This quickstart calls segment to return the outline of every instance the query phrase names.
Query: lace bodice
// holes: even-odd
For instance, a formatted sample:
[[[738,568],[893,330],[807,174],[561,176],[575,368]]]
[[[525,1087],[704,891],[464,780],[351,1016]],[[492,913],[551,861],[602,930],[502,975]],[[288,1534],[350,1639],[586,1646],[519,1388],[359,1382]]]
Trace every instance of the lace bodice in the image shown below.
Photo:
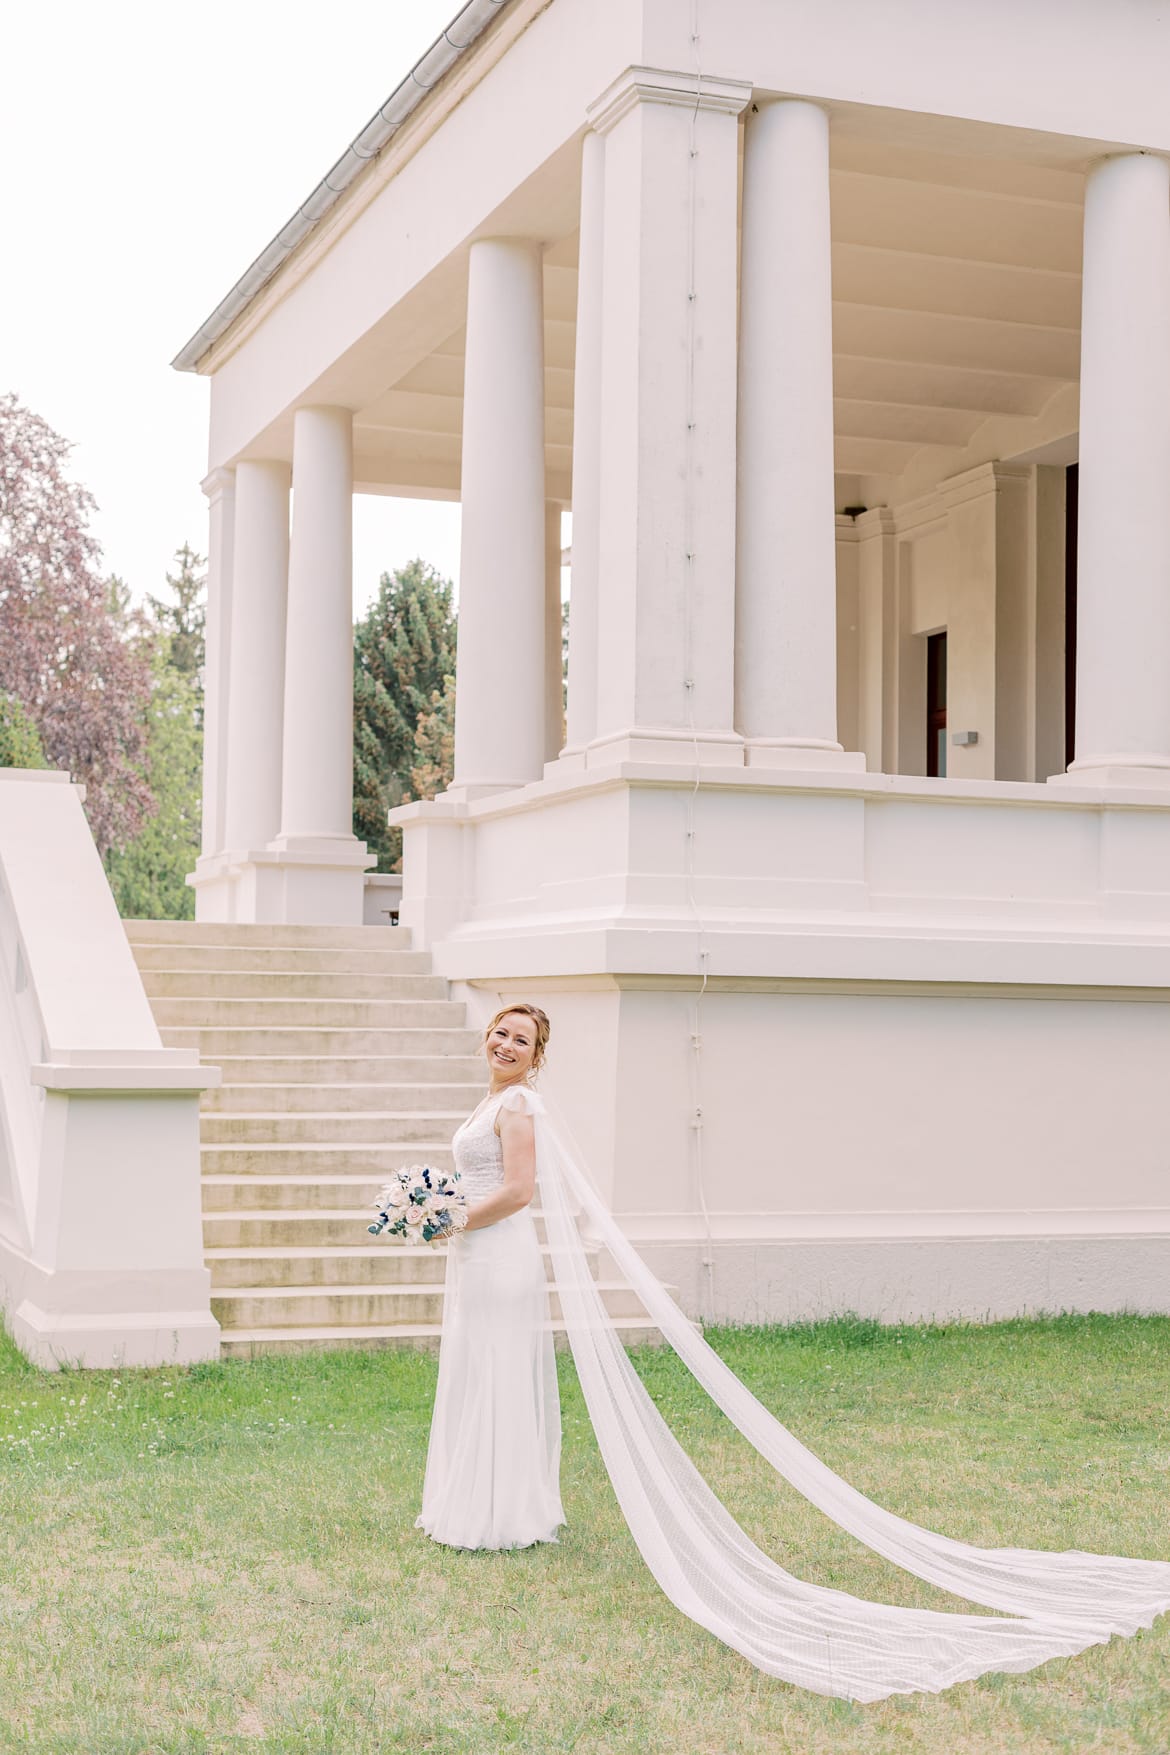
[[[519,1086],[485,1099],[481,1108],[465,1121],[456,1132],[452,1141],[455,1166],[460,1175],[460,1191],[469,1202],[483,1199],[500,1187],[503,1181],[503,1160],[501,1139],[494,1129],[501,1104],[530,1113],[536,1113],[540,1100],[531,1092]]]

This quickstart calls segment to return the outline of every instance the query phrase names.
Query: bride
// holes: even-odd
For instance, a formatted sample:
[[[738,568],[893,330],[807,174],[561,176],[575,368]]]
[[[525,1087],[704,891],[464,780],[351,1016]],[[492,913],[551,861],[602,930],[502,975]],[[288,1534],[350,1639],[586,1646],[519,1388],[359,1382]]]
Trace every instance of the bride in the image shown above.
[[[542,1062],[549,1034],[548,1016],[535,1006],[519,1005],[498,1014],[487,1029],[484,1046],[491,1082],[488,1095],[453,1137],[455,1164],[469,1208],[468,1224],[449,1244],[440,1361],[419,1525],[438,1542],[464,1548],[512,1548],[553,1541],[564,1518],[559,1491],[560,1411],[544,1261],[531,1210],[536,1164],[534,1113],[538,1100],[527,1084]]]
[[[1170,1607],[1170,1563],[1066,1552],[978,1548],[913,1525],[876,1505],[821,1463],[748,1390],[693,1327],[624,1237],[531,1085],[548,1047],[549,1021],[539,1007],[515,1003],[495,1015],[484,1036],[490,1093],[454,1136],[454,1154],[470,1204],[468,1226],[450,1243],[439,1371],[419,1524],[435,1540],[458,1547],[500,1549],[553,1541],[564,1518],[559,1491],[560,1418],[545,1269],[530,1203],[538,1192],[561,1313],[600,1450],[631,1533],[649,1569],[673,1604],[766,1672],[819,1693],[860,1701],[943,1688],[990,1671],[1020,1672],[1147,1626]],[[581,1213],[655,1323],[712,1399],[777,1472],[842,1528],[907,1571],[964,1599],[1002,1612],[1000,1617],[884,1606],[797,1580],[750,1540],[690,1461],[637,1376],[605,1310],[577,1226]]]

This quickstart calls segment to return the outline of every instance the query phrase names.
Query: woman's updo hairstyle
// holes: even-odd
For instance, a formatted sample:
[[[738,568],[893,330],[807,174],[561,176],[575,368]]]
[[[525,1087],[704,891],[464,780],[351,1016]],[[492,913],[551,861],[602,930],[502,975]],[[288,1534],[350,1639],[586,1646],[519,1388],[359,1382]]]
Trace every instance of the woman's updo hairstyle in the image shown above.
[[[547,1015],[540,1007],[524,1002],[504,1005],[493,1017],[485,1030],[483,1045],[485,1049],[492,1032],[502,1019],[508,1016],[518,1014],[529,1018],[533,1024],[535,1039],[533,1062],[530,1071],[535,1074],[543,1063],[550,1034],[550,1023]]]

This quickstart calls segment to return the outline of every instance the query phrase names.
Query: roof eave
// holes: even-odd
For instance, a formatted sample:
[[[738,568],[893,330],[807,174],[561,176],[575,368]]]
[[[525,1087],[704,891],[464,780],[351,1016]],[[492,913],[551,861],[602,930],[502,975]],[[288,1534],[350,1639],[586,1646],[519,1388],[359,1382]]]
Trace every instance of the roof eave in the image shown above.
[[[209,352],[303,242],[319,226],[368,163],[378,156],[409,116],[502,11],[511,0],[469,0],[386,100],[300,207],[263,250],[171,362],[175,370],[196,372]]]

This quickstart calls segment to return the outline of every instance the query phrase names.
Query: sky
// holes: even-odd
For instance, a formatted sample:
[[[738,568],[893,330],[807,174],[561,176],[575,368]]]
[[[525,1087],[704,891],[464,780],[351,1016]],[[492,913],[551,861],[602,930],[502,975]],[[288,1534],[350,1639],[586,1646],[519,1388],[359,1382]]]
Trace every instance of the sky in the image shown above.
[[[174,372],[169,362],[457,12],[461,0],[349,0],[335,8],[306,0],[56,0],[4,9],[5,88],[0,118],[9,255],[0,284],[0,393],[11,391],[73,444],[71,471],[99,501],[93,525],[108,571],[124,577],[137,599],[160,592],[175,550],[185,541],[205,555],[208,383],[196,374]],[[379,575],[419,555],[457,580],[460,512],[455,504],[357,496],[355,503],[355,613],[375,592]]]

